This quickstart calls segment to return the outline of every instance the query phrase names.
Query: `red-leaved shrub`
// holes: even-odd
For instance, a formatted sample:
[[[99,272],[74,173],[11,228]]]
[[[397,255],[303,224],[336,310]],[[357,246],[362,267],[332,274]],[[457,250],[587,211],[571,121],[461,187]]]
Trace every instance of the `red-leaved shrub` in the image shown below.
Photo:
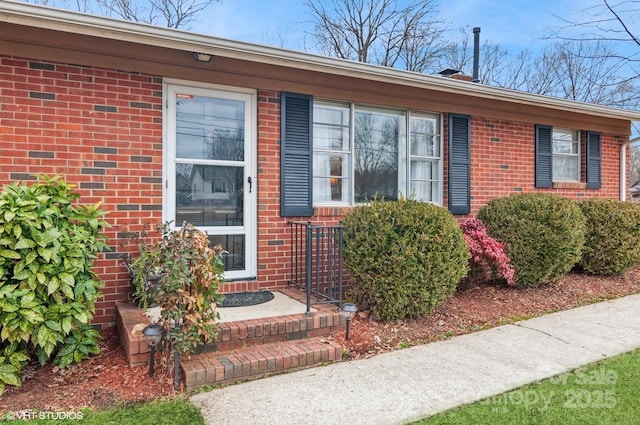
[[[469,273],[467,279],[470,281],[486,281],[498,278],[503,280],[510,286],[516,286],[515,277],[515,269],[511,266],[511,262],[504,250],[504,244],[489,236],[486,228],[482,221],[475,218],[463,220],[461,227],[471,255],[469,262]]]

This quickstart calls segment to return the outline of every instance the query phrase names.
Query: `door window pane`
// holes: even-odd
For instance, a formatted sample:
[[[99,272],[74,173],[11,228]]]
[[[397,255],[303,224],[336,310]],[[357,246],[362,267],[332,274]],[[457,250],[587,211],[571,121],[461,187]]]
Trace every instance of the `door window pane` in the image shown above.
[[[177,158],[244,161],[244,128],[245,124],[244,111],[244,102],[233,100],[178,94],[177,99],[176,128],[176,154]]]
[[[230,234],[228,235],[209,235],[209,238],[211,246],[221,246],[224,251],[227,251],[221,256],[225,271],[245,270],[245,246],[246,240],[245,235],[239,234]]]
[[[181,226],[184,221],[190,222],[197,226],[243,226],[243,194],[244,172],[243,167],[234,167],[186,164],[180,163],[176,165],[176,213],[175,222],[177,226]]]
[[[255,131],[256,127],[257,93],[252,90],[229,90],[171,85],[167,87],[167,98],[174,100],[167,105],[167,156],[165,165],[168,177],[165,219],[173,222],[176,228],[182,227],[184,222],[189,222],[208,234],[212,245],[221,245],[227,252],[223,258],[226,279],[255,277],[256,267],[255,196],[247,185],[255,172],[252,168],[255,158],[253,151],[256,141]]]

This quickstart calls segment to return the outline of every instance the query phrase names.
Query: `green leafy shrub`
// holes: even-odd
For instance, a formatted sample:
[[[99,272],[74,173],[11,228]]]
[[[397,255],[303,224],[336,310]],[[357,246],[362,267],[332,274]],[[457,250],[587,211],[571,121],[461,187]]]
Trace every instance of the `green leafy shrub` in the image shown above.
[[[467,273],[467,263],[469,259],[469,251],[457,221],[446,209],[430,204],[402,198],[394,202],[372,201],[369,205],[357,207],[346,216],[344,222],[344,259],[351,276],[351,295],[357,304],[370,310],[373,317],[386,321],[420,317],[432,312],[434,308],[451,295],[459,282]]]
[[[535,193],[527,193],[494,199],[478,211],[477,217],[486,225],[489,235],[504,243],[506,252],[516,273],[515,280],[518,285],[530,287],[565,276],[580,259],[585,237],[585,219],[579,207],[573,202],[566,198],[551,194]]]
[[[640,206],[631,203],[610,199],[593,198],[579,203],[581,209],[586,218],[586,240],[579,266],[587,273],[603,275],[619,275],[632,268],[640,262]]]
[[[168,228],[168,224],[154,226],[159,234],[155,237],[152,232],[148,230],[151,226],[146,222],[139,233],[133,232],[127,232],[127,240],[132,241],[137,248],[137,254],[127,253],[124,257],[123,265],[127,268],[130,277],[132,281],[132,299],[141,309],[147,309],[151,304],[155,305],[156,301],[155,298],[159,285],[159,281],[161,277],[162,267],[158,240],[161,236]]]
[[[211,247],[207,234],[197,229],[190,223],[184,223],[180,229],[171,230],[167,222],[162,227],[162,238],[155,245],[147,246],[146,251],[145,267],[150,268],[160,276],[155,301],[161,309],[160,324],[164,327],[168,341],[179,351],[191,352],[199,345],[213,341],[217,334],[216,320],[218,316],[215,306],[223,300],[218,291],[219,284],[223,281],[224,266],[221,257],[223,250],[219,247]],[[144,267],[137,267],[136,270],[144,271]],[[179,327],[174,326],[178,323]]]
[[[107,224],[100,218],[105,214],[98,205],[79,205],[75,202],[79,197],[71,185],[56,177],[39,176],[39,181],[29,186],[17,183],[5,186],[0,197],[0,394],[6,385],[20,385],[20,372],[34,354],[43,365],[53,357],[53,363],[63,367],[75,363],[99,351],[98,344],[99,335],[89,324],[103,284],[91,269],[94,260],[107,245],[101,231]]]

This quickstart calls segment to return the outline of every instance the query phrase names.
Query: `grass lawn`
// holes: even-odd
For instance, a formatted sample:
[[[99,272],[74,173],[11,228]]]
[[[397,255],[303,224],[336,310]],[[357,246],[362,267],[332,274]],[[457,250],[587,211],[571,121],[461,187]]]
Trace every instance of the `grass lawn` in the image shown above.
[[[39,419],[27,421],[9,417],[0,418],[0,423],[39,425],[52,424],[113,425],[200,425],[205,423],[199,410],[185,399],[175,399],[177,400],[158,401],[147,404],[131,405],[118,407],[92,412],[83,411],[77,412],[62,412],[68,414],[71,419],[63,420],[54,418],[48,419]],[[34,412],[36,419],[41,412]]]
[[[525,386],[515,390],[415,422],[414,425],[475,424],[509,425],[516,424],[544,425],[559,424],[612,424],[621,425],[638,423],[640,416],[640,349],[632,352],[585,367],[538,383]]]

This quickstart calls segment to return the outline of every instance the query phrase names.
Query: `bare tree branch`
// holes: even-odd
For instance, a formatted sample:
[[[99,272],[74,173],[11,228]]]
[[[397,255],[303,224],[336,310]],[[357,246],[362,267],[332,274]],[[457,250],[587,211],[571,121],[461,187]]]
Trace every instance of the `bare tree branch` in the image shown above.
[[[442,21],[438,19],[433,0],[420,1],[414,0],[400,8],[398,0],[332,0],[328,2],[319,0],[304,0],[314,20],[314,28],[311,34],[318,49],[324,54],[341,58],[391,67],[397,67],[420,72],[424,72],[442,52],[441,41],[444,30]]]
[[[575,71],[581,75],[582,87],[575,87],[575,92],[570,94],[575,97],[580,90],[584,94],[589,91],[588,96],[584,96],[582,100],[593,101],[599,103],[637,110],[640,106],[640,37],[638,31],[637,19],[640,14],[640,1],[624,0],[614,4],[609,0],[602,0],[602,4],[585,10],[588,18],[572,20],[560,18],[566,25],[555,30],[548,38],[572,41],[573,56],[580,59],[575,62]],[[640,132],[640,123],[636,122],[631,125],[634,133]],[[561,58],[565,69],[569,69],[568,56]],[[588,46],[600,46],[592,51]],[[588,62],[592,64],[588,67],[583,66]]]
[[[607,8],[617,21],[624,30],[625,32],[630,38],[632,40],[640,47],[640,41],[636,35],[631,32],[625,22],[621,17],[619,13],[618,13],[610,6],[608,1],[607,0],[603,0]]]
[[[172,28],[177,28],[188,29],[190,24],[196,21],[199,13],[206,9],[219,0],[94,0],[99,6],[103,14],[131,21],[166,26]]]

